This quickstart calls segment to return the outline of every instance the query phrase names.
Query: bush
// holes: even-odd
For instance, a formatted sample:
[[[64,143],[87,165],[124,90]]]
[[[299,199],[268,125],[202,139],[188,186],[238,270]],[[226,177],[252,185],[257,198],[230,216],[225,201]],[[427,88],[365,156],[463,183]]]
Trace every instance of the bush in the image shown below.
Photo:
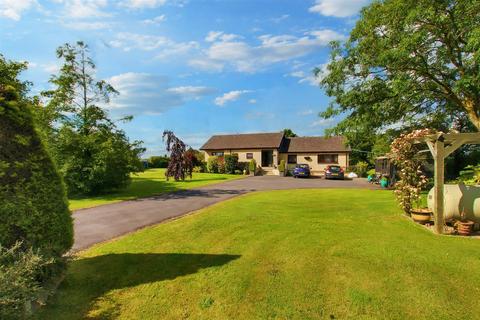
[[[150,168],[166,168],[168,167],[169,157],[165,156],[152,156],[148,159],[149,167]]]
[[[480,184],[480,164],[476,165],[477,166],[470,165],[466,167],[465,167],[463,171],[460,171],[460,174],[458,180],[468,185],[475,185]]]
[[[210,173],[218,173],[218,157],[216,156],[212,156],[208,158],[207,165],[207,171]]]
[[[363,161],[359,161],[355,166],[355,172],[359,177],[363,177],[366,175],[368,167],[368,163]]]
[[[231,174],[235,173],[235,169],[236,171],[238,168],[238,155],[234,154],[230,154],[232,155],[225,155],[224,159],[225,161],[225,172]]]
[[[37,300],[45,281],[43,273],[45,269],[50,269],[48,265],[53,264],[53,260],[44,258],[42,255],[36,253],[31,249],[23,250],[20,242],[8,249],[0,246],[0,319],[25,319],[25,308],[29,302]]]
[[[367,171],[367,176],[371,176],[370,175],[374,176],[376,173],[375,169],[371,169]]]
[[[249,162],[238,162],[237,166],[238,170],[241,170],[243,174],[244,169],[248,174],[249,170]]]
[[[223,157],[219,157],[217,160],[218,166],[218,173],[224,174],[225,173],[226,173],[225,161]]]
[[[144,171],[139,156],[143,150],[137,142],[130,143],[124,132],[120,131],[109,132],[108,130],[99,130],[87,136],[80,134],[76,129],[65,126],[59,130],[55,146],[55,158],[59,167],[70,195],[79,194],[99,194],[104,192],[126,187],[130,181],[130,173]]]
[[[255,174],[256,170],[256,163],[255,159],[251,159],[249,163],[249,172]]]
[[[285,170],[285,160],[281,160],[279,165],[278,170],[283,173]]]
[[[240,175],[243,174],[242,170],[236,169],[235,171],[234,169],[234,174]]]
[[[11,247],[20,240],[27,249],[31,247],[47,257],[60,257],[71,248],[73,241],[73,231],[72,220],[68,206],[63,183],[51,159],[45,150],[33,125],[30,107],[12,86],[2,86],[2,79],[0,78],[0,222],[0,244],[5,247]],[[0,75],[2,70],[0,60]]]

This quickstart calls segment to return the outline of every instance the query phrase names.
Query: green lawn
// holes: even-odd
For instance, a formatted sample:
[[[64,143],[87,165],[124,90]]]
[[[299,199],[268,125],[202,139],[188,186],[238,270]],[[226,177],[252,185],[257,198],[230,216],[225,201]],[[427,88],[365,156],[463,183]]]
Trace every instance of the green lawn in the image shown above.
[[[90,207],[143,197],[179,190],[192,188],[239,178],[243,176],[237,175],[202,173],[194,173],[191,181],[188,177],[185,181],[176,182],[172,179],[166,182],[165,175],[165,169],[150,169],[143,172],[132,176],[132,182],[128,187],[120,191],[104,195],[93,197],[85,197],[69,199],[70,209],[73,210]]]
[[[221,203],[180,219],[145,229],[112,242],[101,244],[84,252],[71,263],[68,273],[58,292],[38,316],[46,319],[250,319],[480,319],[480,241],[476,239],[436,236],[402,216],[390,191],[368,190],[290,190],[249,194]]]

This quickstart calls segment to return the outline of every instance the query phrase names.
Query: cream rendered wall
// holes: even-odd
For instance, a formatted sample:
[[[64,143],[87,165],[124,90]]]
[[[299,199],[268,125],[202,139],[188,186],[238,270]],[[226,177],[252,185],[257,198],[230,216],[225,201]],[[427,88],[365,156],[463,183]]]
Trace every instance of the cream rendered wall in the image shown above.
[[[234,153],[238,154],[239,162],[250,162],[251,159],[247,159],[246,154],[249,153],[253,153],[253,159],[255,159],[257,166],[262,164],[261,163],[261,150],[251,150],[246,149],[242,150],[217,150],[213,151],[207,150],[209,151],[204,151],[205,155],[205,161],[208,161],[208,158],[212,156],[212,152],[224,152],[224,155]]]
[[[308,164],[310,167],[313,175],[323,175],[325,168],[330,164],[318,164],[318,153],[296,153],[297,157],[297,164]],[[345,170],[348,165],[348,153],[331,153],[334,154],[338,154],[338,164]],[[282,153],[280,159],[284,159],[287,164],[288,154]],[[294,164],[288,164],[289,171],[294,168]],[[289,154],[295,154],[294,152]],[[308,161],[307,158],[311,158]]]

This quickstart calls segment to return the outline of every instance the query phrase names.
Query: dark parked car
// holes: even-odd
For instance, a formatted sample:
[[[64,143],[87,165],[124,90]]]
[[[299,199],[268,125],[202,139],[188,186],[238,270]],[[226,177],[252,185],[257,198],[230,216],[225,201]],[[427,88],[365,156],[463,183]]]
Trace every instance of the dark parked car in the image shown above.
[[[340,166],[336,165],[329,165],[325,170],[325,179],[344,179],[344,171]]]
[[[293,172],[293,174],[294,178],[301,177],[310,177],[310,168],[308,164],[297,164],[294,169]]]

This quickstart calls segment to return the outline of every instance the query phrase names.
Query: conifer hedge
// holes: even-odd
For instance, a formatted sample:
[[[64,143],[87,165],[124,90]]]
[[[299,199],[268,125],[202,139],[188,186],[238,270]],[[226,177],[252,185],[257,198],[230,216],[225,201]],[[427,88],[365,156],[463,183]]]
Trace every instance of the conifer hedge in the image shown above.
[[[51,159],[45,150],[36,131],[35,131],[28,101],[22,97],[14,86],[0,79],[0,244],[4,247],[10,247],[20,240],[23,247],[38,250],[46,256],[59,257],[71,248],[73,241],[73,231],[72,220],[67,201],[63,183]]]

